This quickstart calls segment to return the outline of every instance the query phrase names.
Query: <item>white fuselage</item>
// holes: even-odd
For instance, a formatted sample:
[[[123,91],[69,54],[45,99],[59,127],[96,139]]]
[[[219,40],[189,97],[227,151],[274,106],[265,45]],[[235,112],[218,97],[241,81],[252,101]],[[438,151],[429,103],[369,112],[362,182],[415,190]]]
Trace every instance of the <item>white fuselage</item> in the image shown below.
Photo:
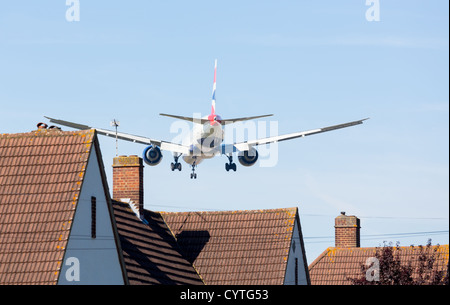
[[[216,121],[214,122],[207,122],[203,124],[195,124],[189,137],[188,142],[190,145],[192,153],[188,155],[183,156],[183,160],[187,163],[191,165],[197,165],[205,159],[209,159],[220,153],[221,145],[223,141],[224,137],[224,131],[221,124]]]

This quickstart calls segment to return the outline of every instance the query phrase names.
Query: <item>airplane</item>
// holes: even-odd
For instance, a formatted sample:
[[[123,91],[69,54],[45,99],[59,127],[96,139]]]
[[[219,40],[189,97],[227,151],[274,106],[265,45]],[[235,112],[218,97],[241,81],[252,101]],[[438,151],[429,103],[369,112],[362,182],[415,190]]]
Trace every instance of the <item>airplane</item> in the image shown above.
[[[92,127],[85,125],[43,116],[53,123],[77,129],[84,130],[94,128],[98,134],[132,142],[148,145],[143,151],[143,159],[145,163],[151,166],[157,166],[161,161],[163,156],[161,151],[171,151],[175,160],[171,164],[171,171],[177,170],[181,172],[182,166],[178,159],[182,156],[183,160],[192,167],[190,178],[195,180],[197,176],[195,169],[203,160],[212,158],[217,155],[225,155],[228,159],[228,163],[225,164],[226,171],[237,171],[236,163],[233,162],[233,153],[237,153],[239,163],[243,166],[249,167],[255,164],[258,159],[258,151],[254,148],[261,145],[279,142],[321,133],[362,124],[368,118],[336,125],[315,129],[287,134],[268,137],[236,143],[224,143],[224,127],[229,124],[272,116],[273,114],[234,118],[230,119],[224,119],[216,113],[216,92],[217,60],[216,58],[214,68],[214,77],[211,106],[211,113],[207,116],[199,118],[160,113],[163,116],[192,122],[193,126],[188,145],[169,142],[110,130]]]

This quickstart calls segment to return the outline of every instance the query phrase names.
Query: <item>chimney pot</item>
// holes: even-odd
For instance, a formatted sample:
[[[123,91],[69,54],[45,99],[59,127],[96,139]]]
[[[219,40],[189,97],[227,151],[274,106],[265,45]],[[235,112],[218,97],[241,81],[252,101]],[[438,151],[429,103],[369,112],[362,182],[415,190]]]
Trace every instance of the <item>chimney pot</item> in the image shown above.
[[[350,216],[345,215],[345,211],[340,213],[342,214],[335,218],[335,247],[343,248],[360,247],[360,219],[355,216]]]

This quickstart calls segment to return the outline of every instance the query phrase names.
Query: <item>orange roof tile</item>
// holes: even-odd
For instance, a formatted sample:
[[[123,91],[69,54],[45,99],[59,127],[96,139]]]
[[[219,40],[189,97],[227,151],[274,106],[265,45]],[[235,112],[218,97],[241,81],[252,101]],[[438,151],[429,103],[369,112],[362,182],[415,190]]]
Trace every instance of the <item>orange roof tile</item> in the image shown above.
[[[202,212],[160,212],[174,235],[187,258],[195,267],[206,283],[210,285],[247,284],[259,285],[263,284],[278,285],[283,284],[294,225],[297,213],[296,207],[283,209],[238,211]]]
[[[376,251],[382,249],[381,247],[357,248],[341,248],[329,247],[309,266],[309,272],[312,285],[348,285],[352,284],[349,278],[359,278],[362,276],[361,269],[361,265],[364,264],[369,257],[375,257]],[[401,262],[407,262],[411,261],[413,269],[418,265],[418,258],[420,251],[420,246],[414,247],[393,247],[393,254],[399,256]],[[431,246],[430,251],[436,250],[438,257],[435,266],[436,270],[446,270],[449,257],[449,245],[443,245],[439,246]]]
[[[154,284],[163,284],[168,285],[179,284],[202,285],[203,282],[197,272],[182,254],[180,249],[160,214],[144,210],[144,216],[148,224],[143,223],[132,210],[128,204],[113,200],[113,208],[124,260],[126,270],[129,283],[133,285]]]
[[[71,132],[65,132],[55,129],[39,129],[33,132],[17,134],[0,134],[0,284],[56,284],[72,222],[73,217],[91,147],[95,137],[95,130]]]

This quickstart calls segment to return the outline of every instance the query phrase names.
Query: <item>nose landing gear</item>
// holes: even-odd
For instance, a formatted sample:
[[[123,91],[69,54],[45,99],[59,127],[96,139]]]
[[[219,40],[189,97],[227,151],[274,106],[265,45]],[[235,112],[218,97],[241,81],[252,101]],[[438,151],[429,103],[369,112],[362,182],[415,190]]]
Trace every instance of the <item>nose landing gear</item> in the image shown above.
[[[197,165],[196,166],[196,161],[194,161],[191,166],[192,168],[192,174],[191,172],[190,177],[191,179],[195,179],[197,178],[197,174],[195,172],[195,168]]]

